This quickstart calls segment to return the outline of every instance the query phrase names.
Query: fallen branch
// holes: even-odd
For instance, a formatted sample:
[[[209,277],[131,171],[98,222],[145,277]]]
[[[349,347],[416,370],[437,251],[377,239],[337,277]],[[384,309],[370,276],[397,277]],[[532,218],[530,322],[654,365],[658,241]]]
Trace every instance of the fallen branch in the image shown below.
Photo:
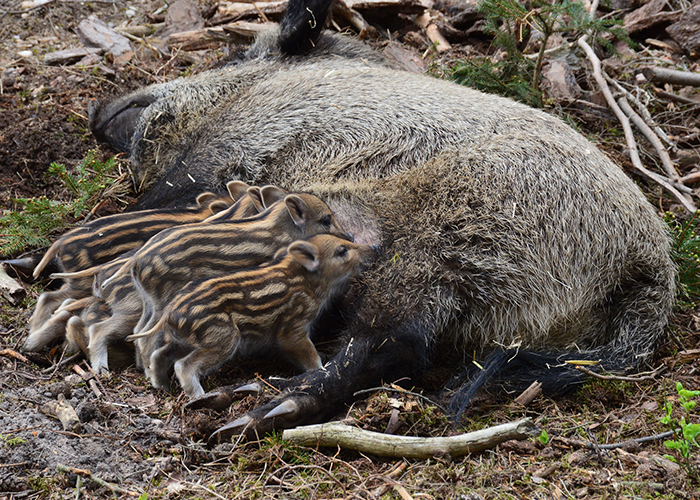
[[[89,478],[97,484],[106,488],[115,493],[122,495],[126,495],[136,497],[140,497],[139,493],[126,489],[95,476],[88,470],[65,466],[60,463],[56,465],[56,469],[61,472],[72,474],[77,474],[77,475]]]
[[[298,427],[284,431],[283,438],[293,444],[304,446],[325,446],[345,448],[380,456],[424,459],[436,456],[448,455],[455,457],[490,449],[505,441],[515,439],[520,440],[540,435],[540,430],[528,417],[518,421],[504,424],[456,436],[431,438],[388,435],[361,429],[338,422]]]
[[[666,98],[683,104],[694,105],[700,105],[700,101],[682,96],[671,92],[666,91],[656,87],[653,87],[654,92],[660,97]]]
[[[657,67],[642,68],[642,73],[648,82],[665,83],[700,87],[700,73],[681,71]]]
[[[608,104],[620,122],[623,127],[629,151],[630,158],[635,168],[640,172],[670,192],[690,213],[694,213],[697,209],[692,201],[689,200],[661,176],[650,171],[644,167],[640,159],[630,122],[613,97],[609,87],[603,76],[600,61],[586,40],[586,35],[578,39],[578,45],[583,49],[592,65],[593,69],[593,76],[600,88]]]
[[[700,172],[695,172],[690,174],[689,174],[681,178],[680,177],[680,182],[684,183],[685,184],[692,184],[698,182],[700,182]]]
[[[588,442],[575,439],[557,436],[552,438],[552,441],[560,442],[568,446],[580,448],[593,449],[597,448],[601,450],[609,450],[623,448],[628,443],[632,442],[640,444],[666,439],[674,435],[674,431],[668,431],[659,434],[632,439],[623,442],[604,444],[595,444]]]
[[[613,381],[617,381],[636,382],[648,380],[657,380],[656,374],[641,376],[628,376],[608,375],[604,375],[591,371],[591,370],[577,364],[574,368],[588,375],[602,380]]]
[[[681,188],[677,184],[680,177],[678,174],[668,153],[658,137],[642,118],[631,108],[625,97],[620,97],[617,101],[618,105],[631,121],[649,141],[656,150],[666,173],[674,182],[677,188]],[[690,192],[691,190],[683,186]]]

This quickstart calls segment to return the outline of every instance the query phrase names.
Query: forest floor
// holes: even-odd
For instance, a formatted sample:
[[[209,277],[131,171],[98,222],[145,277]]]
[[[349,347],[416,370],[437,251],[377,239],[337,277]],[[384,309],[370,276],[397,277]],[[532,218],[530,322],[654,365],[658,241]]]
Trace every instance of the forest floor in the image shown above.
[[[27,297],[15,306],[0,297],[0,498],[103,498],[107,497],[176,498],[462,498],[700,498],[700,448],[691,443],[687,460],[658,439],[639,444],[631,440],[665,433],[674,425],[663,423],[668,403],[674,419],[700,424],[700,412],[683,410],[676,384],[700,390],[700,309],[679,307],[653,365],[658,368],[639,380],[592,380],[571,396],[553,400],[540,396],[525,408],[484,395],[466,413],[459,427],[426,399],[388,386],[371,393],[339,416],[365,429],[384,432],[392,414],[399,414],[395,434],[426,436],[449,435],[530,416],[545,432],[539,439],[506,442],[489,451],[458,458],[388,459],[346,450],[291,446],[276,435],[253,442],[206,446],[206,437],[216,428],[259,403],[250,395],[223,412],[184,410],[185,397],[153,389],[140,371],[131,365],[97,378],[82,359],[68,361],[60,348],[23,358],[20,352],[34,304],[47,282],[23,282]],[[59,180],[46,174],[51,161],[74,169],[90,151],[103,160],[116,154],[94,140],[87,126],[88,103],[224,64],[237,48],[224,41],[208,40],[197,50],[177,50],[154,35],[130,42],[133,50],[124,56],[100,55],[60,65],[45,65],[46,54],[83,46],[75,32],[78,23],[92,15],[115,28],[163,23],[164,1],[50,0],[46,3],[0,0],[0,209],[17,210],[16,198],[44,197],[61,200],[69,196]],[[634,38],[640,45],[606,61],[608,71],[647,104],[654,120],[676,143],[671,158],[690,173],[698,170],[700,105],[662,98],[635,80],[636,69],[661,63],[698,72],[697,62],[664,37],[663,26],[653,26]],[[573,74],[582,95],[567,99],[552,91],[546,95],[546,109],[568,120],[629,172],[660,211],[679,210],[676,202],[634,173],[620,128],[596,88],[583,55]],[[381,51],[390,44],[385,34],[422,68],[436,75],[446,75],[457,60],[483,53],[494,54],[489,37],[477,30],[452,42],[452,49],[438,53],[408,15],[372,20],[383,38],[367,41]],[[207,380],[208,387],[270,375],[269,367],[253,359]],[[51,414],[51,406],[64,401],[77,411],[80,426],[65,430]],[[96,217],[125,209],[137,196],[128,194],[100,205]],[[641,159],[657,168],[658,162],[649,143],[640,140]],[[217,17],[216,2],[197,5],[207,24]],[[434,7],[445,18],[454,15],[459,5],[442,3]],[[696,89],[665,86],[686,98],[700,100]],[[640,6],[631,1],[624,3],[630,11]],[[128,160],[120,158],[121,167],[128,170]],[[622,443],[610,449],[600,445]]]

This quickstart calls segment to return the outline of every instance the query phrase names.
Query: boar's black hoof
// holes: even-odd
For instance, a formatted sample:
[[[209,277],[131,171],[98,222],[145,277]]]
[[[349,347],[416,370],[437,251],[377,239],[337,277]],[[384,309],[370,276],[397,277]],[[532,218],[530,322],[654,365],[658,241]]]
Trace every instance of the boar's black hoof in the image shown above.
[[[317,423],[322,416],[321,406],[317,398],[308,394],[288,393],[248,413],[214,432],[209,439],[209,444],[213,445],[230,440],[234,436],[242,435],[249,440],[258,440],[273,430],[281,430],[295,427],[299,425]]]
[[[221,411],[229,407],[233,403],[232,390],[226,390],[227,388],[221,388],[190,400],[185,405],[185,409],[190,410],[195,410],[205,408]]]
[[[198,397],[194,398],[184,405],[187,410],[195,410],[205,408],[221,411],[229,407],[235,399],[251,395],[256,396],[260,395],[263,391],[262,386],[256,382],[237,387],[227,386],[222,387]]]
[[[229,441],[232,437],[237,436],[245,433],[246,429],[250,426],[253,421],[252,417],[245,415],[223,426],[217,430],[208,438],[208,443],[211,447],[221,443]]]

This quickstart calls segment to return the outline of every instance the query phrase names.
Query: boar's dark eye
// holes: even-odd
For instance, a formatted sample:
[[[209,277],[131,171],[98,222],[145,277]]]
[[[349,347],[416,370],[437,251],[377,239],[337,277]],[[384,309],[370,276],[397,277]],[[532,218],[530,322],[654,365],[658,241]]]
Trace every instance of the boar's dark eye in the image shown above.
[[[340,246],[336,251],[336,256],[341,257],[345,257],[343,256],[347,255],[348,251],[347,247],[343,246]]]
[[[332,216],[329,214],[320,219],[320,224],[324,225],[325,226],[329,226],[329,228],[332,224]]]

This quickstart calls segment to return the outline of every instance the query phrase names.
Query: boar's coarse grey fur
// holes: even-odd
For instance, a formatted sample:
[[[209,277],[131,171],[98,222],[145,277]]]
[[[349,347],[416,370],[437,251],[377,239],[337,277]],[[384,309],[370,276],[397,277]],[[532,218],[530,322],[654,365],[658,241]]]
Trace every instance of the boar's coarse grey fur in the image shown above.
[[[581,379],[578,372],[560,364],[565,359],[600,359],[605,369],[635,368],[651,354],[667,323],[675,294],[674,273],[665,226],[635,184],[597,148],[557,118],[515,102],[436,79],[391,69],[358,42],[326,33],[305,33],[315,44],[289,43],[290,23],[303,27],[303,0],[290,5],[291,14],[280,30],[260,38],[243,63],[143,89],[92,111],[94,134],[119,146],[118,138],[128,136],[128,148],[145,191],[140,200],[141,208],[185,203],[193,192],[220,187],[233,177],[255,184],[273,183],[289,190],[315,193],[329,204],[341,225],[361,243],[381,244],[382,256],[354,287],[342,309],[347,312],[346,344],[324,368],[276,384],[287,390],[270,403],[240,420],[256,431],[324,420],[359,390],[387,381],[420,375],[427,367],[442,362],[444,344],[463,353],[463,367],[470,365],[473,354],[515,352],[496,364],[506,374],[510,362],[526,360],[511,377],[525,381],[536,376],[566,385]],[[324,6],[313,8],[318,23]]]

